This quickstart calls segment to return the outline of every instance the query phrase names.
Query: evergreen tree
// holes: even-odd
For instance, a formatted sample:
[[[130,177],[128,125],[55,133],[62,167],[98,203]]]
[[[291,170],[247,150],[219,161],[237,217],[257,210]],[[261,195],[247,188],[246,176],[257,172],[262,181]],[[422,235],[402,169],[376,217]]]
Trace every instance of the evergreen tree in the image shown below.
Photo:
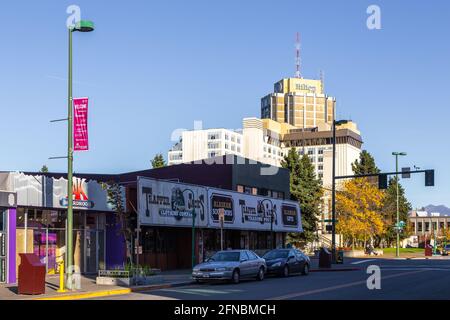
[[[387,228],[386,232],[383,236],[389,246],[393,244],[394,241],[396,241],[396,232],[394,228],[397,221],[396,205],[397,197],[397,191],[396,186],[397,178],[396,177],[389,179],[389,184],[387,190],[385,191],[386,195],[383,203],[382,212]],[[405,190],[399,182],[399,220],[406,222],[408,221],[408,212],[413,209],[406,197]],[[408,231],[406,228],[400,235],[400,239],[405,239],[408,235]]]
[[[157,154],[153,159],[152,161],[151,159],[152,168],[158,168],[165,167],[166,165],[165,161],[162,154]]]
[[[49,171],[47,166],[45,165],[44,164],[40,170],[41,173],[48,173]]]
[[[318,218],[320,215],[320,208],[322,201],[323,192],[320,179],[316,178],[314,166],[312,164],[307,154],[300,158],[296,150],[292,148],[285,157],[282,162],[282,166],[290,170],[290,182],[291,200],[298,201],[301,209],[302,221],[304,232],[300,234],[289,234],[289,239],[294,242],[309,242],[316,239],[316,234]]]
[[[355,175],[364,174],[366,174],[379,173],[380,171],[376,165],[373,157],[370,153],[365,150],[363,150],[360,154],[359,159],[352,163],[352,169]]]

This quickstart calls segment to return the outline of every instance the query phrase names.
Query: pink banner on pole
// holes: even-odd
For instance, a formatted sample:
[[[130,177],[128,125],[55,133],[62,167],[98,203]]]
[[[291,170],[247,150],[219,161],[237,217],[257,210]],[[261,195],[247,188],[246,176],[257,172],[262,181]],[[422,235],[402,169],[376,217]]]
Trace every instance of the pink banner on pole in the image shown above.
[[[73,101],[74,112],[73,113],[74,116],[73,121],[73,133],[74,151],[89,151],[88,134],[88,98],[74,98]]]

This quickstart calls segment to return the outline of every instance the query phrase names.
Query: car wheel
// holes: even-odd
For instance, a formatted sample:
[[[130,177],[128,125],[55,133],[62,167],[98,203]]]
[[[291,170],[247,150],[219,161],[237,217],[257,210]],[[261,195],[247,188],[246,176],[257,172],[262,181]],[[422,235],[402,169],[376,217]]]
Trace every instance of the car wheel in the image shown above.
[[[301,274],[304,275],[308,275],[309,273],[309,264],[305,263],[302,270]]]
[[[284,277],[288,277],[290,272],[289,268],[286,264],[283,269],[283,275]]]
[[[234,270],[232,274],[232,278],[231,279],[232,283],[237,284],[240,282],[240,277],[239,270]]]
[[[260,268],[257,275],[257,280],[260,281],[264,280],[264,267],[260,267]]]

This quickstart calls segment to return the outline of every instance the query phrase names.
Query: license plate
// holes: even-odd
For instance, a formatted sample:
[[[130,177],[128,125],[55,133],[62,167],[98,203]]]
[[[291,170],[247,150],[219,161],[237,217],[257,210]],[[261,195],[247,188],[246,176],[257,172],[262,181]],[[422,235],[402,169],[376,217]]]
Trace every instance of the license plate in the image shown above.
[[[205,278],[209,278],[209,274],[203,274],[204,279]]]

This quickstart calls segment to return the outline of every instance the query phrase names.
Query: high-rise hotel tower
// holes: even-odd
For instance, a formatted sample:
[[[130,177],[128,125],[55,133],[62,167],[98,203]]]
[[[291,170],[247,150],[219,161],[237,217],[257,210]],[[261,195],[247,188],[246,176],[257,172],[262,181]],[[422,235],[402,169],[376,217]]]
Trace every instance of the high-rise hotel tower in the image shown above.
[[[299,128],[313,128],[324,123],[332,124],[336,100],[332,97],[325,95],[323,88],[323,82],[319,80],[305,79],[300,77],[296,78],[286,78],[279,81],[274,85],[274,92],[267,95],[261,99],[261,118],[268,118],[283,123],[288,123]]]

